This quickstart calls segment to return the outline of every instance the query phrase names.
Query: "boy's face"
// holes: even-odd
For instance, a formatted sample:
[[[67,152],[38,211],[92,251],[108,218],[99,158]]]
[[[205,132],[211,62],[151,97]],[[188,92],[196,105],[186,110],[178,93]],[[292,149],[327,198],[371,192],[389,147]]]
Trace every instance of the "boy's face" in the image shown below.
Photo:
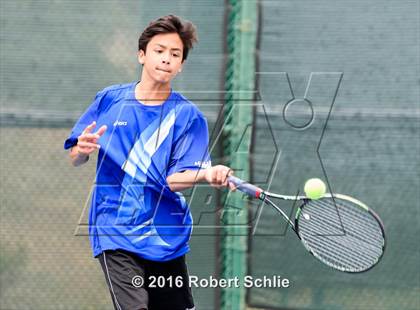
[[[143,65],[142,79],[145,78],[153,80],[156,82],[165,84],[170,82],[181,70],[183,65],[183,45],[182,41],[177,33],[169,33],[165,34],[159,34],[154,36],[147,45],[145,54],[143,50],[138,51],[138,62]]]

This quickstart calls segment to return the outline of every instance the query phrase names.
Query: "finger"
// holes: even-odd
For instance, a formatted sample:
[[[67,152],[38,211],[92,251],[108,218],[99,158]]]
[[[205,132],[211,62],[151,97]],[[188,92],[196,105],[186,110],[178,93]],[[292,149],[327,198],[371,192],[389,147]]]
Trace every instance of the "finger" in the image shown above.
[[[90,148],[99,149],[101,145],[94,143],[89,142],[81,141],[77,144],[79,147],[86,148]]]
[[[79,143],[80,142],[87,142],[97,144],[97,142],[98,138],[96,137],[87,137],[84,135],[80,136],[78,138]]]
[[[103,135],[107,129],[107,127],[108,126],[104,125],[102,126],[101,126],[95,134],[99,136],[99,137]]]
[[[229,187],[231,191],[236,191],[236,187],[233,183],[229,182]]]
[[[222,185],[227,187],[228,186],[227,177],[227,171],[223,171],[222,174]]]
[[[96,140],[100,138],[100,136],[98,134],[86,133],[81,136],[79,137],[82,138],[84,140]]]
[[[79,144],[77,150],[79,154],[89,155],[98,149],[95,147],[93,147],[81,146]]]
[[[95,126],[96,126],[96,122],[94,121],[89,125],[87,126],[83,132],[84,133],[90,133]]]
[[[228,186],[227,177],[228,177],[227,173],[228,175],[228,170],[224,170],[222,173],[222,185],[226,187]]]
[[[216,182],[218,185],[222,183],[222,178],[221,171],[219,170],[217,170],[217,173]]]
[[[216,169],[212,169],[211,174],[211,183],[214,184],[217,182],[217,171]]]

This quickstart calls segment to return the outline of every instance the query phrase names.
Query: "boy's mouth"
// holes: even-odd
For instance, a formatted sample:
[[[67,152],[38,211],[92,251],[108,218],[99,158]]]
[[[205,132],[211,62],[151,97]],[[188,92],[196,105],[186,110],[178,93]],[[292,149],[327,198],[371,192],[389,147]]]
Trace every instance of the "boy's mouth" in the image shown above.
[[[157,69],[156,67],[156,70],[161,71],[166,73],[170,73],[171,71],[170,70],[166,70],[158,67]]]

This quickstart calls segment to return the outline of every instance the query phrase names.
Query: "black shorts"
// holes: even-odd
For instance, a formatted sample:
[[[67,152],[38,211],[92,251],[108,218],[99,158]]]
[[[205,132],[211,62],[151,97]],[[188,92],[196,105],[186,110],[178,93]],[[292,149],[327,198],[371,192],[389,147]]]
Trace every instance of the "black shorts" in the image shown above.
[[[97,256],[104,272],[105,276],[111,295],[115,310],[138,310],[142,309],[157,310],[177,310],[194,309],[194,304],[191,289],[189,285],[187,268],[184,255],[171,261],[161,262],[152,261],[144,259],[130,252],[122,250],[107,250]]]

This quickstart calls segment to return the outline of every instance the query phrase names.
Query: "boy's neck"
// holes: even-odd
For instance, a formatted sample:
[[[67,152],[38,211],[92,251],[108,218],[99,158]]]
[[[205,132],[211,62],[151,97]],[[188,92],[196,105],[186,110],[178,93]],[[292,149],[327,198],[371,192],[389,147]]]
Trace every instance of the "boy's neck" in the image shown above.
[[[135,86],[135,95],[136,99],[140,101],[146,105],[161,105],[169,97],[171,90],[170,83],[164,84],[156,83],[152,82],[152,83],[142,80]]]

